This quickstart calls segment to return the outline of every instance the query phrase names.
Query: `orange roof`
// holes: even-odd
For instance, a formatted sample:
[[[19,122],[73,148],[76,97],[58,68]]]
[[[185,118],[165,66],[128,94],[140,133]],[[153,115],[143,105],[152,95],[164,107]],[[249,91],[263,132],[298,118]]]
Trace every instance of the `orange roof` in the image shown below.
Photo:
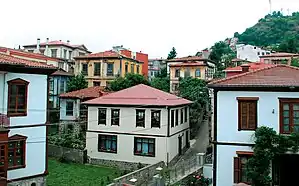
[[[275,66],[271,64],[259,63],[249,63],[246,65],[249,65],[249,71],[251,71],[267,67]],[[242,71],[242,67],[240,66],[236,66],[238,67],[229,67],[222,71],[229,72]]]
[[[70,92],[61,94],[58,96],[61,98],[77,98],[81,99],[90,98],[97,98],[103,95],[109,94],[108,93],[103,91],[103,88],[99,86],[94,86],[96,87],[91,87],[83,89]]]
[[[64,71],[63,69],[60,69],[51,74],[53,76],[73,76],[75,75],[69,72]]]
[[[208,84],[208,86],[213,88],[214,87],[299,87],[299,68],[294,67],[286,65],[279,64],[249,72],[238,75],[233,76],[219,80],[214,81]]]
[[[286,57],[299,56],[299,54],[291,53],[285,53],[280,52],[276,53],[272,53],[267,55],[261,56],[259,57],[261,58],[276,57]]]
[[[173,67],[179,67],[194,66],[206,66],[207,64],[205,62],[201,61],[202,62],[195,61],[193,62],[187,62],[176,64],[172,64],[168,66]]]
[[[23,66],[25,67],[38,68],[55,69],[57,68],[53,66],[52,65],[48,65],[45,63],[35,62],[28,60],[26,60],[18,58],[8,55],[0,53],[0,64],[17,65]]]
[[[183,61],[200,61],[207,60],[199,56],[188,56],[186,57],[176,58],[168,60],[166,61],[170,62]]]
[[[191,104],[192,102],[186,99],[178,97],[172,94],[168,93],[162,91],[143,84],[140,84],[117,92],[115,92],[107,95],[94,99],[84,102],[84,104],[97,105],[134,105],[138,106],[142,105],[147,106],[176,106],[180,105]]]

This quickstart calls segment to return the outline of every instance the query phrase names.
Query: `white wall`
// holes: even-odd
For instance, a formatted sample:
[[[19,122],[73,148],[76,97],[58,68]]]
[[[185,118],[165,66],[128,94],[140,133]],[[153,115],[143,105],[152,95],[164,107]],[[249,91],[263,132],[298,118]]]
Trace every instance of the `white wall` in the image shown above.
[[[260,48],[255,46],[249,45],[248,45],[241,44],[236,46],[237,50],[237,58],[253,62],[258,62],[260,61],[260,57],[258,56],[263,56],[263,52],[265,56],[268,53],[270,53],[270,51],[264,50]]]
[[[79,118],[80,116],[80,100],[78,99],[61,99],[60,97],[60,120],[75,120]],[[73,102],[73,115],[71,116],[67,116],[66,113],[66,102]]]
[[[257,108],[258,116],[257,114],[258,127],[263,126],[271,127],[279,133],[279,98],[299,98],[299,94],[296,92],[252,92],[230,91],[219,91],[217,97],[217,142],[233,142],[248,143],[252,143],[252,138],[255,131],[238,131],[238,106],[237,97],[260,97],[257,104]],[[274,114],[272,112],[274,108]]]
[[[181,125],[181,109],[183,109],[186,107],[178,107],[176,108],[174,108],[170,109],[170,118],[169,116],[170,122],[169,120],[170,124],[169,123],[170,127],[170,135],[171,135],[187,128],[189,128],[189,109],[188,107],[187,116],[187,122],[183,122]],[[176,112],[175,111],[176,110],[178,109],[178,126],[175,126],[175,121],[174,122],[174,126],[172,129],[171,124],[171,111],[174,110],[174,112],[174,116]],[[185,117],[185,109],[183,113],[184,115],[184,119]],[[175,120],[175,116],[174,117],[174,121]]]
[[[178,137],[181,136],[182,138],[182,149],[184,149],[184,146],[185,148],[187,143],[186,138],[186,133],[187,131],[189,135],[188,140],[189,141],[190,139],[190,130],[187,130],[176,134],[172,136],[167,139],[167,151],[169,155],[168,160],[171,161],[174,157],[178,155],[179,151],[179,142]]]
[[[235,146],[221,145],[217,145],[217,157],[216,176],[217,176],[216,183],[217,186],[232,186],[234,181],[233,180],[233,158],[236,157],[237,157],[236,151],[241,151],[252,152],[252,149],[249,147],[243,146]]]

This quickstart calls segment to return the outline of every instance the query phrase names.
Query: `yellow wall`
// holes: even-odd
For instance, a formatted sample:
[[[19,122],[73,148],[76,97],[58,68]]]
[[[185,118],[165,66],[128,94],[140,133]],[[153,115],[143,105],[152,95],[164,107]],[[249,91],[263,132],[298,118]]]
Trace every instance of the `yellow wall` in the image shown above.
[[[170,77],[171,79],[176,78],[175,75],[175,71],[176,69],[180,69],[180,77],[184,77],[185,70],[188,69],[190,70],[190,76],[195,78],[195,72],[198,69],[200,69],[201,75],[200,73],[201,77],[196,77],[197,78],[203,79],[207,78],[205,76],[205,70],[209,67],[207,66],[200,66],[194,67],[194,66],[192,67],[170,67]]]

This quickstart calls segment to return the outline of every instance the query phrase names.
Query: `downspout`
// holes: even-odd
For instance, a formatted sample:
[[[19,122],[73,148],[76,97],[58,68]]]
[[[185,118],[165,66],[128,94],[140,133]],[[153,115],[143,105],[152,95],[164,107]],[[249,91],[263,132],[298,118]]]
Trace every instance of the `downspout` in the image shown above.
[[[213,131],[214,129],[213,134],[213,144],[214,142],[213,151],[213,186],[216,186],[217,176],[216,178],[217,174],[216,170],[217,168],[217,97],[218,89],[214,89],[214,106],[213,104],[214,112],[214,120],[213,124],[214,126]]]
[[[170,120],[169,122],[170,118],[170,111],[168,106],[166,106],[168,120],[167,121],[167,132],[166,143],[167,157],[166,156],[167,162],[166,161],[167,165],[166,163],[167,167],[169,163],[169,156],[167,142],[170,135]]]
[[[2,104],[3,104],[2,107],[2,112],[4,115],[5,111],[5,102],[4,104],[5,100],[5,92],[6,80],[6,76],[7,72],[4,72],[3,76],[4,74],[3,83],[3,91]]]

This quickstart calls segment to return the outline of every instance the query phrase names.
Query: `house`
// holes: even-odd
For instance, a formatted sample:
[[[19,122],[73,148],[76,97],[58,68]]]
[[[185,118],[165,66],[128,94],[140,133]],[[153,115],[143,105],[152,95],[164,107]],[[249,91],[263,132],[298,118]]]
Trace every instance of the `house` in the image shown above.
[[[46,39],[46,41],[41,43],[39,37],[36,44],[25,45],[23,46],[26,51],[33,53],[40,53],[53,58],[58,58],[64,61],[64,63],[61,63],[59,67],[60,68],[73,73],[74,69],[73,69],[75,64],[74,59],[75,57],[79,56],[83,56],[91,53],[83,44],[77,45],[72,45],[68,39],[66,43],[61,40],[57,41],[57,40],[53,41],[49,41],[49,38]]]
[[[255,63],[250,61],[249,61],[237,58],[235,58],[231,60],[232,67],[236,67],[241,65],[251,63]]]
[[[84,102],[88,107],[88,126],[86,136],[86,143],[87,155],[90,157],[91,163],[99,164],[103,164],[107,163],[121,165],[133,165],[137,163],[148,164],[153,164],[162,161],[168,163],[180,156],[185,149],[189,148],[190,131],[189,124],[189,105],[193,102],[142,84],[135,86],[94,99]]]
[[[226,72],[225,73],[225,77],[229,77],[240,74],[247,72],[249,72],[264,68],[269,67],[274,65],[262,63],[249,63],[247,64],[243,64],[239,66],[233,67],[229,67],[222,71]]]
[[[0,133],[0,185],[6,185],[6,182],[10,182],[9,185],[18,185],[22,186],[33,185],[44,185],[48,173],[47,158],[47,128],[46,124],[48,120],[49,115],[47,111],[49,105],[47,100],[48,94],[48,83],[49,75],[56,71],[57,69],[44,63],[40,63],[18,58],[4,54],[0,54],[0,88],[1,92],[0,97],[0,124],[1,128]]]
[[[161,58],[162,59],[149,59],[148,68],[148,76],[149,80],[150,80],[157,76],[161,71],[161,69],[166,68],[166,60]]]
[[[271,53],[273,54],[266,55],[261,57],[261,61],[262,63],[271,64],[284,64],[291,65],[292,59],[297,59],[299,58],[299,54],[289,53]]]
[[[173,63],[169,65],[170,73],[170,92],[172,93],[176,93],[178,89],[179,81],[180,77],[181,78],[191,77],[205,80],[209,80],[213,79],[213,76],[215,72],[216,68],[215,69],[215,64],[211,61],[210,60],[196,57],[192,59],[198,59],[196,60],[186,60],[182,62],[176,63],[170,62]]]
[[[237,54],[237,58],[248,61],[255,62],[260,61],[260,57],[271,54],[271,51],[269,50],[264,49],[260,47],[246,44],[237,44],[236,46]]]
[[[214,147],[213,152],[213,180],[213,186],[233,185],[234,183],[245,182],[250,182],[247,176],[246,169],[246,162],[253,154],[252,146],[254,145],[253,136],[257,127],[265,126],[273,128],[277,133],[284,134],[288,134],[298,130],[297,124],[299,117],[299,93],[299,68],[283,65],[276,65],[264,68],[219,80],[212,82],[208,85],[213,91],[213,99],[212,97],[214,111],[213,134]],[[294,183],[298,182],[296,176],[288,176],[292,174],[293,170],[297,170],[299,161],[298,156],[286,156],[283,154],[284,163],[288,166],[282,166],[272,170],[273,175],[277,175],[279,171],[282,176],[277,178],[281,185],[294,185],[288,182]]]
[[[96,87],[91,87],[83,89],[60,94],[59,96],[60,100],[60,116],[61,130],[67,128],[71,130],[76,129],[81,129],[86,130],[86,124],[81,121],[87,121],[87,109],[86,105],[81,105],[82,102],[102,96],[107,94],[107,92],[103,91],[103,88],[98,86],[94,86]],[[80,125],[73,125],[77,122],[81,122],[83,123],[79,123]],[[82,127],[79,126],[81,125]]]
[[[82,73],[86,78],[88,82],[88,87],[97,86],[107,87],[111,81],[118,77],[124,77],[128,73],[142,74],[143,64],[142,62],[132,58],[126,56],[114,51],[110,50],[110,51],[95,53],[84,56],[80,56],[75,58],[76,62],[75,67],[75,75]]]
[[[74,75],[61,69],[60,69],[55,72],[51,74],[50,78],[49,93],[50,94],[49,96],[50,108],[59,109],[59,95],[66,92],[67,90],[67,81]]]

